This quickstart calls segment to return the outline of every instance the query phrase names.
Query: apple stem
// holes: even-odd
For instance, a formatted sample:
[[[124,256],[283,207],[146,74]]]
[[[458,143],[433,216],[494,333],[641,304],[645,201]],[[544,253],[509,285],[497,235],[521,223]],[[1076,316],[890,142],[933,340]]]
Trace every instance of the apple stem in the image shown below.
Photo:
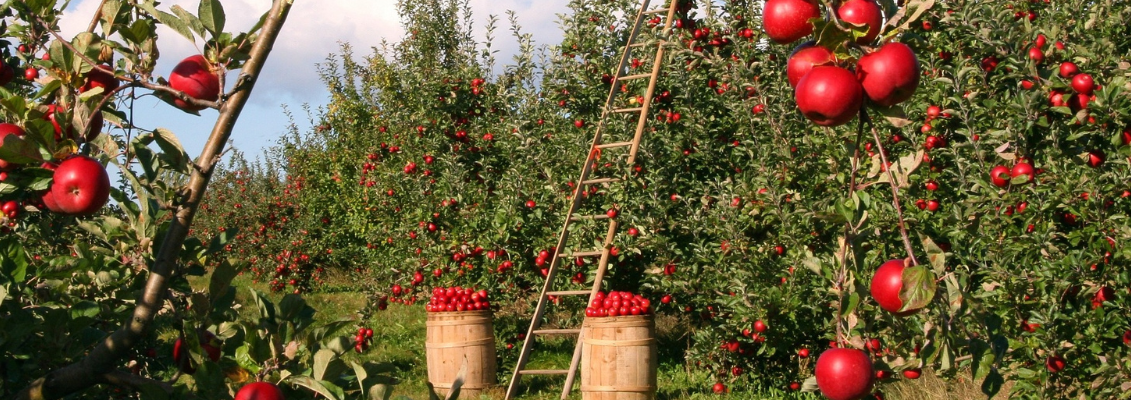
[[[871,128],[872,134],[882,161],[881,169],[886,173],[893,197],[893,204],[898,216],[897,223],[905,249],[914,266],[920,265],[914,254],[914,251],[906,228],[904,215],[901,208],[899,196],[898,184],[892,172],[879,135],[876,128],[868,116],[866,109],[862,108],[860,113],[861,123],[867,122]]]

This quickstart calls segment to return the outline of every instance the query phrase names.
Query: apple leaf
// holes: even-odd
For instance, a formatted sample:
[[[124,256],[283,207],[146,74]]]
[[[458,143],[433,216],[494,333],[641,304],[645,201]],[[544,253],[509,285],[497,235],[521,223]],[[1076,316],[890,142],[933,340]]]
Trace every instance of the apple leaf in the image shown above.
[[[842,30],[834,21],[827,21],[822,18],[811,18],[810,21],[814,27],[814,34],[816,45],[831,49],[836,55],[838,60],[846,60],[852,58],[844,49],[844,43],[854,39],[852,32]],[[845,58],[842,58],[842,52]]]
[[[945,273],[945,252],[928,236],[920,234],[920,237],[923,248],[926,250],[928,259],[934,273],[938,275],[941,275]]]
[[[928,305],[934,297],[937,289],[936,278],[934,274],[923,265],[905,268],[902,274],[903,286],[899,296],[903,306],[900,312],[920,309]]]
[[[226,20],[225,13],[221,3],[217,0],[202,0],[199,5],[198,10],[199,18],[204,28],[214,36],[223,31]]]
[[[343,390],[339,387],[328,381],[318,380],[308,376],[302,375],[292,375],[283,380],[284,382],[298,385],[304,387],[321,395],[330,400],[336,400],[343,399],[345,395]]]
[[[888,107],[881,106],[873,103],[872,108],[881,114],[892,125],[897,128],[901,128],[910,125],[913,121],[907,118],[906,114],[902,106],[896,105]]]
[[[995,369],[991,369],[989,373],[984,380],[981,387],[982,392],[990,398],[994,397],[1002,388],[1005,382],[1003,376]]]
[[[325,379],[325,374],[329,365],[337,356],[333,351],[325,348],[317,351],[314,356],[313,373],[313,377],[318,380],[322,380]]]
[[[237,274],[236,269],[229,262],[221,262],[219,266],[216,267],[210,279],[209,292],[210,297],[214,301],[219,297],[226,293],[229,289],[232,281]]]
[[[11,163],[19,164],[23,164],[43,161],[37,146],[24,139],[20,138],[16,135],[8,135],[3,138],[3,143],[0,147],[0,158]]]
[[[201,20],[196,16],[190,13],[179,5],[173,5],[171,8],[174,14],[182,21],[186,23],[188,27],[200,37],[204,37],[205,29]]]
[[[888,22],[888,25],[893,27],[902,22],[898,29],[900,31],[906,31],[910,26],[910,24],[918,20],[924,13],[935,5],[935,0],[912,0],[895,16]],[[902,21],[899,20],[899,13],[903,13],[914,6],[915,10],[911,15],[911,16]]]
[[[187,23],[176,16],[172,14],[162,11],[156,9],[152,0],[137,4],[137,6],[151,15],[158,20],[161,24],[165,25],[189,40],[191,42],[195,42],[196,38],[190,29]]]
[[[858,292],[854,292],[849,295],[847,305],[844,306],[841,311],[841,315],[844,316],[853,313],[859,304],[860,302],[860,296]]]
[[[801,392],[815,392],[819,390],[817,383],[816,376],[811,376],[805,380],[802,384]]]

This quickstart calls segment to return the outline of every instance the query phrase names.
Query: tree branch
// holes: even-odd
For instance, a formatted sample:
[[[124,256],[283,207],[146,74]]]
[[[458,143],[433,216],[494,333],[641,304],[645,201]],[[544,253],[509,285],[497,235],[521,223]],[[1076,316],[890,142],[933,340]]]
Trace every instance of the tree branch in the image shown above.
[[[872,132],[882,164],[882,170],[886,173],[889,181],[893,197],[893,205],[897,213],[897,222],[908,257],[910,257],[913,265],[918,266],[919,264],[914,254],[914,251],[905,225],[899,197],[898,184],[892,172],[880,138],[878,132],[868,116],[866,111],[862,110],[860,117],[868,122]]]
[[[49,373],[24,389],[17,398],[23,400],[58,399],[100,383],[98,377],[114,370],[115,366],[138,341],[142,340],[165,299],[166,291],[178,261],[178,257],[189,228],[210,180],[212,167],[208,161],[217,158],[221,154],[239,116],[250,95],[254,85],[289,13],[293,0],[275,0],[260,37],[254,44],[248,62],[244,65],[242,76],[250,78],[246,90],[235,93],[222,107],[211,134],[199,158],[206,163],[192,174],[188,188],[189,193],[177,206],[177,210],[154,261],[145,288],[129,321],[89,352],[88,356],[75,363]]]

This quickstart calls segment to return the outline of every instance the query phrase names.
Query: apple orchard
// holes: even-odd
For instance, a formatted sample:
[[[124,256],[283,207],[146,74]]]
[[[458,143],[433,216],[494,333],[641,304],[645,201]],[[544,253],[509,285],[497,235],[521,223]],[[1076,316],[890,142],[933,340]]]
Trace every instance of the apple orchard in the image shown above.
[[[110,0],[90,31],[69,40],[50,34],[59,11],[46,1],[11,1],[3,34],[0,116],[0,199],[5,227],[0,237],[1,395],[35,399],[32,388],[92,358],[100,379],[41,398],[81,391],[95,398],[141,394],[249,399],[240,387],[272,392],[259,398],[371,398],[375,382],[349,351],[364,354],[387,307],[491,309],[495,318],[501,380],[509,375],[534,305],[573,191],[584,188],[584,214],[605,214],[622,225],[603,290],[623,293],[625,302],[689,328],[672,362],[703,373],[702,390],[837,400],[880,397],[888,384],[929,374],[977,381],[985,394],[1025,398],[1125,398],[1131,386],[1131,225],[1131,82],[1131,6],[1115,1],[767,0],[681,1],[671,33],[660,16],[645,21],[638,42],[666,40],[667,50],[639,158],[630,166],[616,154],[598,154],[597,177],[628,173],[628,184],[584,186],[575,181],[611,87],[617,108],[643,103],[644,83],[615,81],[614,71],[639,2],[626,0],[575,0],[561,20],[562,43],[536,47],[512,14],[506,30],[520,50],[511,60],[496,60],[498,19],[487,19],[485,43],[476,41],[465,1],[427,0],[397,4],[407,36],[359,58],[347,44],[319,66],[330,103],[310,112],[311,131],[292,130],[262,156],[232,152],[216,169],[184,153],[172,131],[130,125],[130,98],[149,91],[186,112],[219,107],[223,122],[249,81],[221,82],[215,70],[259,67],[254,48],[286,18],[268,18],[245,33],[226,33],[219,1],[202,1],[197,13]],[[315,322],[303,295],[331,290],[356,291],[369,298],[365,321]],[[157,23],[206,44],[204,55],[187,58],[167,75],[154,70]],[[571,298],[555,299],[551,318],[576,321],[610,312]],[[596,260],[580,258],[563,267],[569,291],[591,287]],[[161,305],[146,330],[123,326],[153,295]],[[239,273],[278,295],[240,288],[252,298],[239,305],[231,280]],[[629,74],[651,71],[650,56],[630,59]],[[635,121],[609,119],[609,132],[634,130]],[[110,187],[106,164],[118,165],[121,187]],[[103,345],[127,337],[106,359]]]

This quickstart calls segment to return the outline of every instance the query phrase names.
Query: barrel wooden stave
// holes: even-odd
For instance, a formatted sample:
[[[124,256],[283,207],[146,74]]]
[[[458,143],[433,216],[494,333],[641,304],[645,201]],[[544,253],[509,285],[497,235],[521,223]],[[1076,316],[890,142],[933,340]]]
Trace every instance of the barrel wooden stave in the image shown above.
[[[586,318],[582,334],[581,391],[583,400],[652,400],[655,396],[657,385],[657,348],[654,337],[654,319],[650,316],[627,316],[623,317]]]
[[[470,312],[450,312],[428,313],[426,325],[426,357],[429,380],[441,395],[447,394],[466,357],[467,367],[460,395],[460,399],[478,399],[480,394],[497,384],[496,349],[491,311],[472,311]]]

